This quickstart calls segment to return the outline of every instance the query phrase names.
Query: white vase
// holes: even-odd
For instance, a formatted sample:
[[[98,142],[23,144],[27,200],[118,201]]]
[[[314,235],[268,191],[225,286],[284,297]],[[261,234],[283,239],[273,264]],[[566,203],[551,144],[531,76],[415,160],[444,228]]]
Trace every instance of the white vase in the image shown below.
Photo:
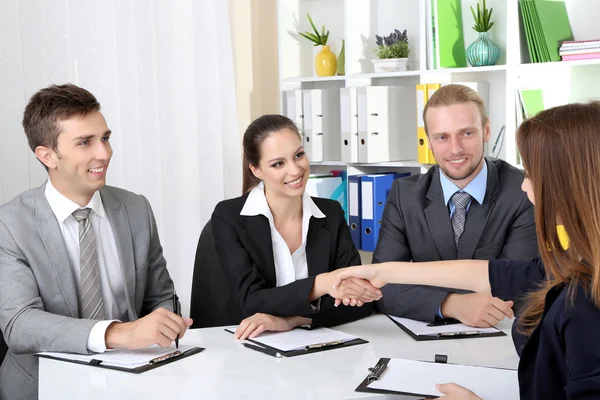
[[[407,58],[393,58],[391,59],[373,59],[372,62],[374,66],[374,72],[377,73],[405,71],[406,69]]]

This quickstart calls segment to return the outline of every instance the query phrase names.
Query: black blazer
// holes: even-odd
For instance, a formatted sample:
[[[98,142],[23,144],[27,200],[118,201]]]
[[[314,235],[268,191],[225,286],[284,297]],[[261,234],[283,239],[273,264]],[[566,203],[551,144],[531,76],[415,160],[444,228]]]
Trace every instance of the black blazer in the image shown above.
[[[444,202],[444,197],[439,175],[439,166],[434,166],[427,173],[398,179],[394,183],[384,210],[378,241],[372,262],[403,261],[418,262],[463,259],[490,259],[503,258],[515,260],[530,260],[538,256],[538,251],[533,208],[525,193],[521,189],[524,173],[502,160],[486,159],[488,171],[486,191],[483,204],[473,201],[468,211],[465,229],[457,249],[455,243],[448,207]],[[441,303],[450,292],[462,292],[448,288],[408,285],[387,285],[382,288],[383,298],[376,304],[380,311],[399,316],[432,322]]]
[[[541,322],[523,346],[523,337],[515,333],[516,321],[513,327],[513,336],[520,359],[518,374],[521,399],[535,400],[540,399],[600,399],[600,310],[593,303],[581,286],[575,286],[571,305],[568,286],[560,285],[549,291],[546,297],[543,317]],[[542,263],[538,260],[527,262],[500,260],[491,260],[489,267],[489,276],[492,294],[505,300],[511,300],[522,297],[527,293],[536,290],[537,285],[545,279],[545,273]]]
[[[312,319],[314,326],[332,326],[356,320],[372,314],[374,307],[371,302],[359,307],[341,306],[334,308],[334,299],[327,295],[321,297],[320,312],[314,312],[309,301],[309,297],[316,275],[347,266],[360,265],[360,256],[354,245],[341,207],[338,202],[328,199],[312,198],[316,205],[327,218],[311,218],[307,235],[306,252],[309,278],[301,279],[284,286],[276,287],[276,275],[269,220],[264,216],[241,216],[240,213],[249,194],[240,197],[220,202],[216,207],[211,218],[216,247],[223,268],[230,283],[231,295],[228,308],[232,315],[239,321],[256,313],[265,313],[284,317],[289,316],[304,316]]]

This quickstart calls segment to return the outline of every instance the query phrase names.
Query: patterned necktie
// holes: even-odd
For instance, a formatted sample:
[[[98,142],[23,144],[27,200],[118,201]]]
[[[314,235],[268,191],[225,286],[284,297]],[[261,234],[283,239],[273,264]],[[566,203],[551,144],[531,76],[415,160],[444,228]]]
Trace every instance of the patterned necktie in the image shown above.
[[[91,319],[104,320],[105,318],[103,301],[101,289],[101,284],[99,275],[95,236],[89,217],[91,208],[77,209],[72,214],[75,219],[78,223],[79,229],[80,263],[80,295],[81,317],[85,319]]]
[[[453,215],[451,219],[452,227],[454,234],[455,243],[457,249],[459,244],[460,239],[464,231],[467,213],[467,206],[472,198],[468,193],[464,192],[457,192],[452,195],[451,200],[456,208]]]

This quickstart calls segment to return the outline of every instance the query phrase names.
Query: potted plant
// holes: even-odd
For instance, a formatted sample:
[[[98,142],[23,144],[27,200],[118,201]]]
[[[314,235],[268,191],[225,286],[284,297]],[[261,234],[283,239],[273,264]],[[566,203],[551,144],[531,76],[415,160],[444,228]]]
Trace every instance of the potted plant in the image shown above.
[[[468,63],[472,66],[487,66],[496,64],[500,56],[500,49],[498,45],[489,38],[489,32],[494,23],[491,19],[493,8],[487,9],[486,0],[477,0],[477,12],[471,5],[470,7],[475,23],[473,28],[478,34],[478,38],[467,47],[466,56]]]
[[[325,32],[325,27],[322,26],[321,32],[318,31],[309,13],[307,16],[314,33],[310,32],[299,32],[299,35],[314,43],[314,46],[322,46],[321,50],[315,57],[314,63],[316,72],[318,76],[335,76],[337,69],[337,60],[335,55],[327,44],[329,36],[329,31]]]
[[[375,72],[383,72],[404,71],[406,68],[406,64],[407,58],[410,53],[409,44],[407,34],[407,29],[402,32],[396,29],[388,36],[382,36],[376,35],[376,40],[377,48],[375,51],[378,58],[373,60]]]

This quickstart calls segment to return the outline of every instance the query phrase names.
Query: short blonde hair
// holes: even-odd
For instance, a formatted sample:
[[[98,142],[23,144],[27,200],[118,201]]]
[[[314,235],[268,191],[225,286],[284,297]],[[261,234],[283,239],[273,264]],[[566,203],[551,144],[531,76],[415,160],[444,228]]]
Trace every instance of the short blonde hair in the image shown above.
[[[450,85],[445,85],[435,91],[431,98],[427,102],[423,112],[423,119],[427,135],[429,135],[426,117],[427,113],[430,108],[449,106],[457,104],[474,103],[479,110],[481,116],[482,126],[482,130],[488,122],[488,118],[484,102],[480,95],[474,90],[465,85],[455,84],[448,84]]]

